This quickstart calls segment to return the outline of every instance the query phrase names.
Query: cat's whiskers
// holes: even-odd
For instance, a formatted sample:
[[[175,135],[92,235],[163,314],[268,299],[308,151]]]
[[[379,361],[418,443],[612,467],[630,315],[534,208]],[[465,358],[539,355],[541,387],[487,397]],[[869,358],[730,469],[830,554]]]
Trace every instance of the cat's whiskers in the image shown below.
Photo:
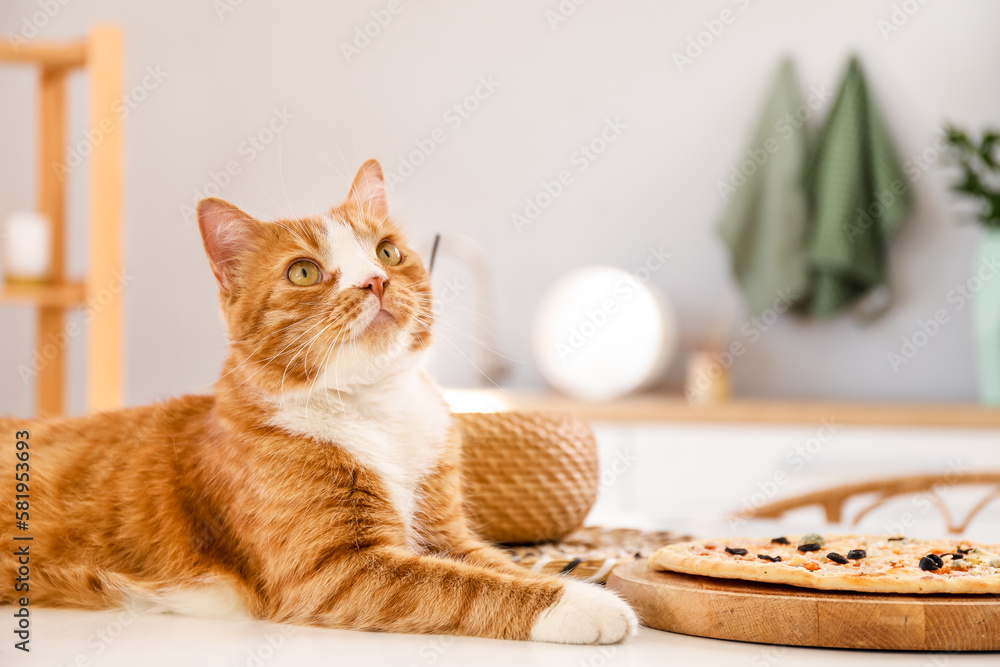
[[[284,398],[284,384],[285,378],[290,367],[297,357],[304,352],[303,363],[306,379],[309,380],[309,371],[308,356],[312,346],[318,338],[324,334],[330,327],[342,321],[344,316],[336,317],[307,343],[299,347],[286,365],[282,375],[282,380],[279,391]]]
[[[327,313],[316,313],[316,314],[300,319],[294,321],[288,325],[267,335],[260,339],[260,343],[278,334],[283,332],[292,327],[311,320],[315,318],[327,315]],[[262,346],[262,343],[252,351],[235,367],[221,376],[220,380],[226,377],[240,368],[250,360]],[[246,340],[238,340],[234,339],[229,342],[233,345],[239,344],[247,342]]]
[[[317,340],[332,326],[337,323],[338,319],[331,322],[319,332],[315,335],[305,344],[301,348],[305,350],[303,357],[303,361],[307,380],[309,377],[309,353]]]
[[[436,329],[437,325],[441,325],[446,326],[465,337],[469,340],[494,354],[514,363],[522,364],[524,361],[506,356],[496,344],[481,340],[461,327],[439,316],[426,308],[421,306],[417,306],[420,312],[434,317],[433,325],[431,327],[438,336],[445,336],[442,332]]]
[[[285,185],[283,173],[283,163],[282,158],[283,154],[282,147],[282,138],[280,132],[277,136],[278,142],[278,153],[279,181],[291,214],[289,217],[296,220],[299,216],[295,214],[294,207],[291,202]]]
[[[433,317],[435,328],[431,328],[443,340],[454,347],[465,359],[469,360],[479,373],[495,385],[495,381],[464,354],[453,341],[442,332],[436,325],[440,324],[458,333],[493,356],[507,361],[513,364],[523,365],[528,362],[508,356],[502,351],[496,341],[485,341],[473,335],[464,328],[460,327],[449,321],[440,313],[435,313],[433,309],[434,300],[416,293],[412,298],[417,302],[417,309],[426,315]],[[482,316],[478,311],[468,311],[460,306],[456,307],[477,318]],[[447,304],[451,306],[456,304]]]
[[[288,225],[278,220],[274,220],[270,221],[266,221],[265,224],[271,224],[279,226],[285,229],[297,239],[305,250],[310,249],[311,245],[300,233],[293,229]]]
[[[346,182],[350,184],[351,180],[348,175],[340,172],[326,157],[308,138],[304,138],[306,142],[315,153],[335,171],[338,176],[342,178]]]
[[[275,355],[267,359],[264,364],[237,386],[240,387],[244,384],[252,379],[261,372],[275,359],[280,356],[300,339],[318,326],[323,325],[322,321],[321,321],[311,326],[300,334]],[[295,355],[294,354],[289,363],[295,359]]]
[[[432,327],[442,326],[446,326],[461,334],[474,342],[495,353],[500,354],[500,348],[494,344],[478,338],[453,322],[449,321],[425,307],[417,306],[418,312],[422,312],[425,316],[434,317]]]
[[[480,373],[485,378],[499,390],[504,391],[497,383],[470,358],[452,341],[444,335],[440,335],[439,338],[450,345]],[[432,325],[421,319],[418,315],[414,315],[414,319],[421,323],[426,327],[430,329]]]
[[[306,399],[306,421],[309,422],[309,412],[313,390],[317,382],[326,376],[330,355],[336,350],[344,351],[341,346],[352,332],[349,323],[336,336],[331,344],[327,346],[327,350],[323,362],[319,367],[321,375],[317,374],[310,383]],[[306,351],[303,362],[308,366],[308,356],[313,344],[325,331],[325,328],[307,344],[303,347]],[[343,401],[340,392],[340,385],[337,370],[339,366],[340,355],[338,354],[335,366],[335,382],[338,393],[338,400]],[[339,319],[356,319],[352,317],[359,308],[358,303]],[[282,394],[284,393],[282,384]]]
[[[338,354],[334,369],[334,383],[337,391],[338,401],[342,403],[343,399],[341,389],[341,384],[339,378],[339,367],[341,355]]]
[[[447,304],[448,309],[454,308],[477,319],[481,319],[491,324],[495,327],[502,329],[513,334],[519,333],[508,324],[495,319],[476,310],[469,309],[456,302],[452,302]],[[490,306],[489,302],[471,297],[468,297],[470,301]],[[434,299],[426,299],[425,302],[436,303]]]
[[[305,407],[306,423],[311,425],[310,418],[310,408],[313,389],[321,377],[325,377],[327,363],[330,355],[337,347],[340,343],[341,339],[348,329],[345,327],[337,335],[332,343],[328,347],[323,363],[320,367],[319,375],[310,382],[310,386],[306,396]],[[308,359],[308,352],[305,358]]]
[[[271,220],[266,222],[266,224],[275,224],[283,227],[292,234],[302,243],[307,247],[310,247],[299,233],[293,230],[287,225],[286,225],[279,220]],[[280,210],[283,208],[278,205],[262,185],[261,190],[275,208]],[[287,215],[291,219],[295,219],[296,215]]]

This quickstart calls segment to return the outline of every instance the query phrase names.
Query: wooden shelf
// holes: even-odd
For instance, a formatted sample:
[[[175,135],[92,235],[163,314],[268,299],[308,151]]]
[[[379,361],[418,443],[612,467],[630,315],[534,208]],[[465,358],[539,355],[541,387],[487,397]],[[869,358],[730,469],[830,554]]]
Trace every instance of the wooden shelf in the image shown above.
[[[87,58],[87,46],[85,42],[79,42],[62,44],[46,43],[36,43],[16,44],[5,39],[0,45],[0,62],[24,63],[35,64],[50,68],[69,68],[85,66]]]
[[[49,249],[49,284],[0,284],[0,303],[28,303],[37,307],[36,350],[50,350],[35,376],[36,414],[51,417],[65,413],[66,341],[66,310],[84,304],[87,296],[100,295],[116,282],[121,266],[124,116],[117,112],[124,86],[123,41],[121,30],[113,26],[96,26],[84,39],[57,43],[11,39],[0,43],[0,62],[34,66],[38,79],[37,128],[37,212],[43,214],[51,224],[51,243]],[[101,137],[88,151],[88,260],[83,281],[70,281],[66,275],[66,236],[67,183],[61,170],[68,143],[69,78],[77,68],[84,68],[87,80],[88,133],[97,132]],[[120,407],[123,402],[123,318],[121,294],[114,293],[87,317],[87,372],[85,396],[87,411],[94,412]]]
[[[64,308],[78,306],[85,303],[86,292],[84,282],[70,282],[59,284],[32,284],[6,283],[0,293],[0,303],[28,303],[44,307],[60,307]]]
[[[642,394],[606,402],[589,402],[553,394],[537,394],[497,390],[446,390],[446,398],[454,411],[459,412],[517,410],[528,411],[562,411],[573,412],[593,421],[622,422],[675,422],[682,423],[816,425],[830,420],[836,424],[887,427],[1000,429],[1000,409],[971,404],[889,403],[812,402],[753,399],[734,399],[728,402],[708,405],[691,405],[681,395],[659,394]]]

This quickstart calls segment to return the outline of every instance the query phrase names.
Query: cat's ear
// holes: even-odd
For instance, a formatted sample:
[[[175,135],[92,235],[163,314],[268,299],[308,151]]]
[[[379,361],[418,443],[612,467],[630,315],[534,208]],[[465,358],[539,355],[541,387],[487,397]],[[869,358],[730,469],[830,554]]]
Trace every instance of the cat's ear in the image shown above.
[[[377,160],[370,159],[362,165],[354,179],[348,199],[348,203],[358,207],[368,215],[379,220],[388,217],[388,209],[386,189],[382,167]]]
[[[222,291],[229,291],[232,285],[233,271],[237,257],[249,246],[257,221],[237,207],[223,200],[216,198],[207,198],[199,202],[197,209],[199,225],[205,249],[213,271]]]

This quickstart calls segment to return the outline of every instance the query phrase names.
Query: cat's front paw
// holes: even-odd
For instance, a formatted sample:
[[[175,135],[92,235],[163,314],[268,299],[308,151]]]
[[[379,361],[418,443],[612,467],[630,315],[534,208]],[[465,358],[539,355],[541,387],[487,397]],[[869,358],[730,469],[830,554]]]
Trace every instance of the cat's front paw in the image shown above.
[[[532,628],[531,639],[535,641],[575,644],[608,644],[617,643],[637,634],[638,621],[633,609],[613,593],[597,586],[580,581],[568,579],[562,594],[554,604],[543,611]]]

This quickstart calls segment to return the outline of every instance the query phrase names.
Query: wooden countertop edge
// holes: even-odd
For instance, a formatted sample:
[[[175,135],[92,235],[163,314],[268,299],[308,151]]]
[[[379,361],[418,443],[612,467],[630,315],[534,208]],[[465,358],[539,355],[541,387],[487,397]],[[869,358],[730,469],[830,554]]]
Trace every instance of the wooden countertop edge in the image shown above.
[[[446,394],[454,409],[458,412],[508,410],[535,411],[563,411],[575,413],[594,421],[621,422],[661,422],[739,424],[818,425],[828,422],[838,425],[853,425],[881,427],[966,428],[1000,429],[1000,408],[969,404],[925,403],[876,403],[747,399],[734,399],[727,402],[694,406],[678,395],[662,394],[642,394],[606,402],[588,402],[560,395],[499,390],[447,390]]]

